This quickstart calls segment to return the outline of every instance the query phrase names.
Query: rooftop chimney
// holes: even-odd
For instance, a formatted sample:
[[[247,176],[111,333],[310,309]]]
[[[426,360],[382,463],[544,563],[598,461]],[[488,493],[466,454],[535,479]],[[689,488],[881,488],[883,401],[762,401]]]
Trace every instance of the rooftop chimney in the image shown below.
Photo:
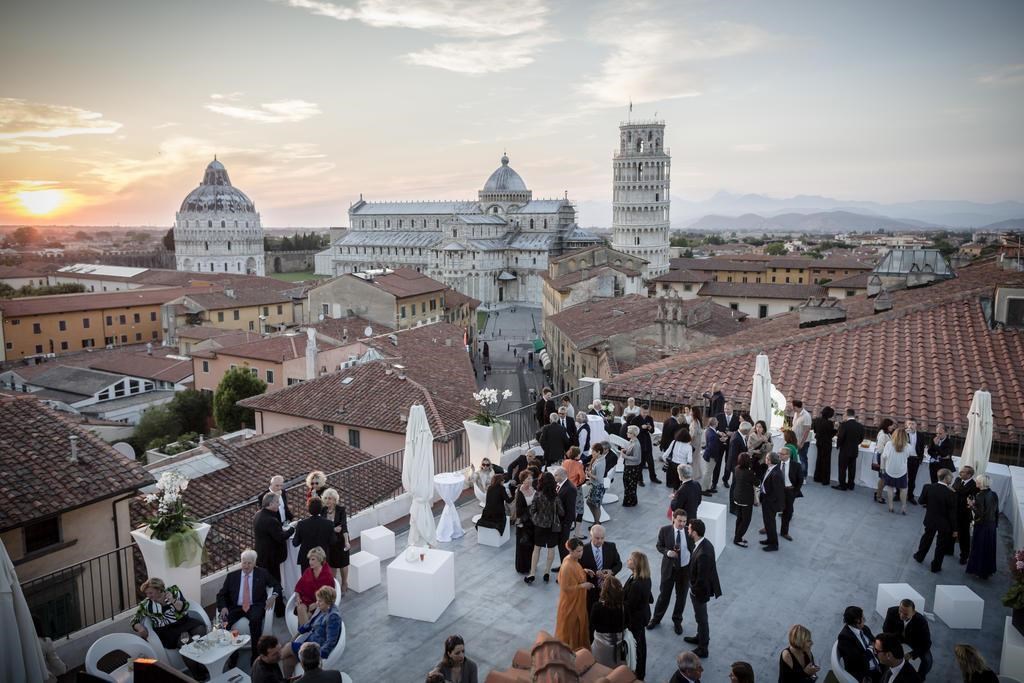
[[[404,380],[406,378],[405,373],[405,366],[396,363],[393,367],[397,375],[398,379]]]
[[[839,303],[838,299],[830,297],[811,298],[799,307],[799,327],[803,328],[845,321],[847,317],[847,312]]]
[[[893,309],[893,300],[892,295],[887,289],[882,289],[880,293],[874,298],[874,313],[879,313]]]
[[[78,435],[70,435],[70,450],[69,463],[79,463],[78,450]]]
[[[153,351],[153,346],[151,342],[147,342],[146,347],[147,355],[152,355]]]
[[[397,335],[393,334],[389,334],[388,338],[393,345],[397,347],[398,345],[398,339]]]
[[[234,299],[235,297],[235,293],[233,289],[229,288],[228,288],[224,290],[224,294],[228,297]]]

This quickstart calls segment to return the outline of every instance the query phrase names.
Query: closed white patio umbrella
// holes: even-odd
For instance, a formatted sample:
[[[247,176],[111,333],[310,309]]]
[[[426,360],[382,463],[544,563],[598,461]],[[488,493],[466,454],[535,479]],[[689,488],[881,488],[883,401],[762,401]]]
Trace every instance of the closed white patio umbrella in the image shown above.
[[[993,434],[993,419],[991,407],[991,397],[989,392],[979,390],[974,393],[968,416],[968,428],[961,456],[960,466],[967,465],[973,467],[976,475],[985,473],[989,460]]]
[[[11,560],[4,544],[0,540],[0,681],[45,681],[48,675],[44,657],[34,626],[31,615]]]
[[[434,481],[433,436],[423,406],[416,404],[411,407],[407,426],[405,446],[403,457],[402,480],[404,490],[411,494],[409,545],[425,547],[436,543],[436,526],[431,507],[435,486]]]
[[[750,406],[750,414],[754,421],[763,420],[765,424],[770,426],[772,421],[772,383],[768,356],[764,354],[759,354],[756,359],[752,385],[752,392]]]

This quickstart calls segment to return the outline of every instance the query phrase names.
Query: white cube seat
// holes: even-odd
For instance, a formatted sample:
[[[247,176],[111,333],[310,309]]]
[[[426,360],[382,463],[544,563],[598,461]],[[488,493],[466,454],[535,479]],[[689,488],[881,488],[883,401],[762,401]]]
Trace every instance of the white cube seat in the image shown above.
[[[360,536],[361,550],[371,553],[382,560],[394,557],[396,553],[395,538],[394,532],[384,526],[376,526],[363,531]]]
[[[984,600],[965,585],[937,585],[935,590],[934,607],[935,615],[951,628],[962,629],[982,629],[984,609]]]
[[[715,549],[716,559],[721,555],[727,543],[727,535],[728,507],[723,504],[709,502],[705,500],[699,504],[697,511],[697,517],[705,523],[705,538],[711,541]]]
[[[499,534],[497,530],[489,527],[477,527],[477,540],[478,544],[494,547],[501,547],[511,539],[511,523],[508,517],[506,517],[506,523],[504,533]]]
[[[916,611],[925,612],[926,603],[925,598],[906,583],[883,583],[878,585],[875,611],[884,618],[889,608],[898,605],[902,599],[909,599],[914,602]]]
[[[349,567],[348,582],[349,588],[358,593],[364,592],[380,584],[381,578],[380,558],[372,553],[365,551],[351,554]]]

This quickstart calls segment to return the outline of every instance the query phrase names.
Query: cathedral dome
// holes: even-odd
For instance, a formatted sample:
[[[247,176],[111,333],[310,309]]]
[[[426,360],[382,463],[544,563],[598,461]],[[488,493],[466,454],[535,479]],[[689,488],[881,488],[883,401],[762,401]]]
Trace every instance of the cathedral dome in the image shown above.
[[[181,205],[180,212],[203,212],[216,211],[236,213],[255,212],[254,204],[244,193],[232,186],[226,168],[215,158],[206,168],[203,179],[198,187],[188,194]]]
[[[522,192],[527,191],[527,187],[519,174],[508,165],[509,161],[507,155],[503,155],[501,159],[501,166],[492,173],[486,182],[483,191],[486,192]]]

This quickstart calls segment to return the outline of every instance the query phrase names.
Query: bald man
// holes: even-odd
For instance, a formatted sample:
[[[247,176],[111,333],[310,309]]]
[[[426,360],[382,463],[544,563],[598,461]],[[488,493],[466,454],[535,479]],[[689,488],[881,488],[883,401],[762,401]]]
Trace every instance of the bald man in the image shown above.
[[[588,579],[594,586],[588,593],[588,614],[593,604],[599,600],[601,583],[608,577],[615,576],[621,570],[623,565],[615,543],[606,540],[606,530],[601,524],[594,524],[590,530],[590,542],[584,545],[583,552],[580,563],[588,575]]]

